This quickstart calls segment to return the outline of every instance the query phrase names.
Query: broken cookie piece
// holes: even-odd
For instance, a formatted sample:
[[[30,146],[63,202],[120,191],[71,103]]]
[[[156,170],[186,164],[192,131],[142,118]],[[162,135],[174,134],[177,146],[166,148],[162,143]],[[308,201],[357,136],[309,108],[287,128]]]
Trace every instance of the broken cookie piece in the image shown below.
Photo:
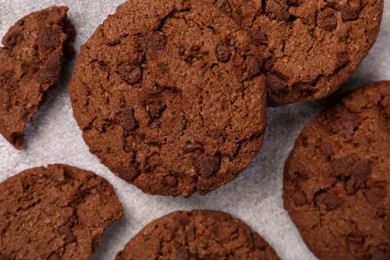
[[[65,165],[56,164],[27,170],[8,179],[0,184],[0,259],[91,259],[101,240],[104,232],[114,222],[123,218],[123,208],[114,191],[113,187],[105,180],[92,172]]]
[[[2,42],[4,46],[0,48],[0,59],[3,63],[0,67],[0,132],[5,138],[9,142],[17,149],[21,149],[23,145],[26,127],[29,122],[31,122],[34,114],[45,101],[49,92],[57,83],[61,75],[62,69],[65,59],[73,54],[73,42],[75,38],[75,30],[73,26],[67,18],[68,7],[54,7],[31,13],[18,21],[9,30],[3,38]]]

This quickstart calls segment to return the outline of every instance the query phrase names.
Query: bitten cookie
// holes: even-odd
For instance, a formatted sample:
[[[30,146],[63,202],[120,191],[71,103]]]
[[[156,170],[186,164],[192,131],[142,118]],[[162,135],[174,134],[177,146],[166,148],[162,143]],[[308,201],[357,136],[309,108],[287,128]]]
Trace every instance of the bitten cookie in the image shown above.
[[[150,223],[135,236],[116,257],[116,260],[145,259],[237,259],[241,260],[250,259],[268,260],[279,259],[274,251],[267,242],[240,220],[234,218],[228,214],[220,212],[203,210],[197,210],[189,212],[178,211],[165,216]]]
[[[193,0],[129,0],[118,8],[116,14],[109,16],[83,47],[69,89],[75,117],[91,152],[97,155],[103,163],[119,176],[148,193],[164,195],[181,195],[188,196],[195,192],[205,194],[232,180],[246,168],[257,154],[263,141],[266,124],[266,96],[265,79],[260,72],[262,61],[258,46],[250,38],[234,21],[212,5]]]
[[[112,186],[105,180],[91,172],[64,165],[51,165],[46,168],[42,167],[28,170],[10,178],[0,184],[0,259],[90,259],[101,240],[104,232],[113,222],[123,217],[123,209],[115,194]]]
[[[264,62],[263,71],[267,78],[268,94],[268,105],[278,106],[296,102],[300,102],[318,99],[328,96],[341,86],[357,68],[375,42],[378,34],[383,10],[384,0],[365,1],[361,0],[327,0],[268,0],[264,1],[256,0],[203,0],[214,4],[232,17],[241,25],[249,31],[257,43],[261,44],[264,55]]]
[[[40,11],[32,13],[22,18],[13,26],[9,30],[2,40],[4,47],[0,47],[0,59],[2,63],[0,67],[0,132],[16,149],[21,149],[23,145],[26,126],[31,121],[34,114],[44,102],[49,92],[56,84],[60,76],[64,60],[68,56],[73,53],[73,49],[72,44],[75,37],[75,30],[67,18],[67,7],[51,7]]]
[[[288,160],[285,167],[284,180],[284,205],[309,248],[321,259],[390,259],[390,81],[371,84],[349,93],[341,100],[326,109],[310,121],[299,136]]]

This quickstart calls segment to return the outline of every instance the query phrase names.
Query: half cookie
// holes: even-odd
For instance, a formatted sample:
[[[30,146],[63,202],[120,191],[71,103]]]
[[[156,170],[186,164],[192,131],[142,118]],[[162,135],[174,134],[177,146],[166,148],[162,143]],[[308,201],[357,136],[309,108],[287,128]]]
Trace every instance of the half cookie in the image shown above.
[[[329,107],[309,122],[297,139],[295,146],[285,166],[284,181],[284,205],[308,246],[321,259],[390,259],[390,81],[374,83],[349,93],[340,101]]]
[[[105,180],[91,172],[64,165],[51,165],[46,168],[41,167],[28,170],[10,178],[0,184],[0,259],[90,259],[101,240],[104,232],[111,224],[123,217],[123,209],[115,194],[112,186]]]
[[[246,224],[239,220],[234,218],[228,214],[220,212],[203,210],[198,210],[189,212],[178,211],[165,216],[150,223],[133,238],[128,243],[124,249],[116,256],[116,260],[143,259],[235,259],[241,260],[250,259],[268,260],[279,259],[274,251],[267,242],[249,228]]]
[[[275,106],[318,99],[328,96],[336,90],[351,76],[375,42],[378,34],[383,11],[384,1],[380,0],[365,1],[361,0],[327,0],[268,0],[264,1],[256,0],[203,0],[214,4],[232,17],[241,25],[249,31],[256,42],[261,44],[264,55],[264,63],[263,70],[267,77],[268,95],[268,104]]]
[[[266,96],[265,79],[260,72],[262,53],[246,32],[213,5],[194,0],[129,0],[118,8],[116,14],[108,17],[83,47],[69,88],[75,117],[91,152],[97,155],[103,163],[122,178],[149,193],[164,195],[181,195],[188,196],[195,192],[205,194],[229,182],[243,171],[257,154],[263,141],[266,124]]]
[[[67,18],[67,7],[50,7],[50,8],[29,14],[18,21],[8,32],[4,37],[2,41],[4,47],[0,47],[0,59],[3,63],[0,67],[0,132],[16,149],[21,149],[23,145],[26,126],[32,119],[34,114],[44,102],[49,92],[56,84],[60,77],[65,58],[74,52],[72,46],[75,36],[75,30]]]

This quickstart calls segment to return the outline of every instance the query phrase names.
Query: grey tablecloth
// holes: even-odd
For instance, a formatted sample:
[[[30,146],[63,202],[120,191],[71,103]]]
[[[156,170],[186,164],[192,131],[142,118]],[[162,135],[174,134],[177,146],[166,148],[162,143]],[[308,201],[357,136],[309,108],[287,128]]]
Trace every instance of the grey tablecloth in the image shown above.
[[[26,147],[24,151],[17,151],[0,136],[0,182],[24,169],[54,163],[64,163],[91,170],[104,177],[113,184],[125,210],[125,219],[109,229],[95,257],[97,259],[113,259],[117,252],[145,225],[156,218],[176,210],[205,209],[222,210],[242,219],[263,236],[275,249],[282,259],[316,259],[305,245],[282,205],[282,180],[284,163],[297,135],[306,122],[325,106],[330,99],[310,103],[290,105],[282,108],[271,108],[268,113],[269,121],[267,136],[261,152],[250,167],[236,180],[204,197],[195,195],[189,199],[152,196],[143,193],[114,175],[93,156],[89,152],[73,117],[67,87],[73,64],[69,64],[66,74],[57,88],[51,95],[47,103],[35,117],[35,121],[28,129]],[[69,16],[76,26],[78,32],[76,47],[85,42],[107,15],[114,12],[116,7],[125,0],[41,0],[37,1],[25,0],[0,0],[0,36],[2,37],[11,25],[17,20],[30,12],[53,5],[66,5],[70,7]],[[386,4],[381,33],[377,43],[359,69],[348,82],[336,95],[369,82],[379,80],[390,79],[390,0],[385,0]]]

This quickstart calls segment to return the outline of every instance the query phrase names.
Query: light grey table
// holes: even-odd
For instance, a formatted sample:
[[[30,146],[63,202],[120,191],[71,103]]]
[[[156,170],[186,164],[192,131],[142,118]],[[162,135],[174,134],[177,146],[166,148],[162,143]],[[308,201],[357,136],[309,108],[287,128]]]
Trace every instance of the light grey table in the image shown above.
[[[125,210],[125,219],[108,230],[95,259],[112,259],[137,232],[150,221],[175,210],[208,209],[220,210],[230,213],[243,220],[270,242],[282,259],[315,259],[305,245],[282,205],[282,180],[284,163],[297,135],[307,121],[322,109],[328,101],[322,101],[291,105],[281,108],[272,108],[268,110],[269,121],[266,140],[260,153],[249,168],[237,179],[225,186],[203,197],[196,195],[189,199],[154,196],[148,195],[118,178],[99,162],[97,158],[90,154],[73,117],[67,87],[73,64],[69,64],[66,72],[59,85],[51,95],[47,103],[35,117],[35,122],[28,127],[26,147],[24,151],[16,151],[0,135],[0,182],[24,169],[54,163],[64,163],[91,170],[104,177],[113,184]],[[78,30],[76,45],[77,51],[81,44],[85,42],[107,15],[114,12],[116,7],[124,0],[41,0],[37,1],[23,0],[0,0],[0,36],[2,37],[11,25],[21,17],[33,11],[53,5],[66,5],[70,7],[69,15]],[[336,95],[349,89],[358,87],[368,82],[390,78],[390,0],[385,0],[386,7],[382,25],[382,30],[377,43],[359,69],[348,82]]]

